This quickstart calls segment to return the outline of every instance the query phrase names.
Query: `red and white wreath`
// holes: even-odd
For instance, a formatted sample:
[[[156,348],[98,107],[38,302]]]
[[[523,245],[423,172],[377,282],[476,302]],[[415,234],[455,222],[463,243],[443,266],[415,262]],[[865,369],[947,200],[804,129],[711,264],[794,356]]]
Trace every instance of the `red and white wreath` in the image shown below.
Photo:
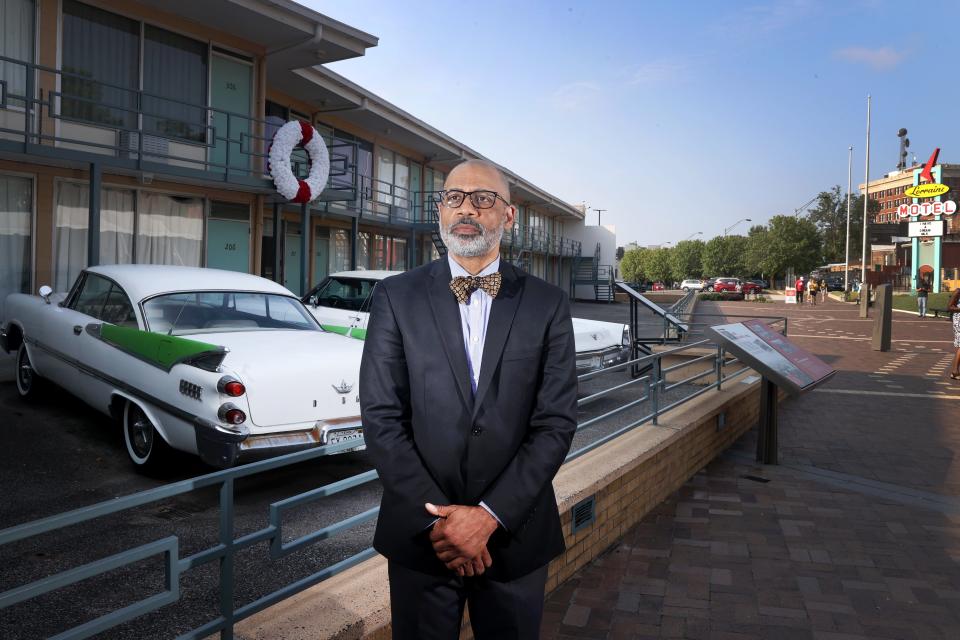
[[[300,121],[291,121],[284,124],[275,134],[268,155],[269,167],[277,192],[291,202],[302,203],[309,203],[321,194],[329,176],[330,160],[327,149],[319,133],[308,123]],[[300,180],[293,174],[290,162],[292,152],[298,146],[304,148],[309,156],[310,168],[306,180]]]

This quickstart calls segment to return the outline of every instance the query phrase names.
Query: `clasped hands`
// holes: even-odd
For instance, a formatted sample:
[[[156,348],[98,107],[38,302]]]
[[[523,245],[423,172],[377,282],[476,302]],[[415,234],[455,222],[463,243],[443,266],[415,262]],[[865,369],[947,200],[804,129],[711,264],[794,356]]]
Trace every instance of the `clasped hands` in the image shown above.
[[[479,506],[451,505],[435,505],[428,503],[424,505],[428,513],[438,518],[429,535],[435,553],[448,569],[455,571],[458,576],[480,576],[493,563],[487,547],[488,539],[498,527],[498,522],[487,510]]]

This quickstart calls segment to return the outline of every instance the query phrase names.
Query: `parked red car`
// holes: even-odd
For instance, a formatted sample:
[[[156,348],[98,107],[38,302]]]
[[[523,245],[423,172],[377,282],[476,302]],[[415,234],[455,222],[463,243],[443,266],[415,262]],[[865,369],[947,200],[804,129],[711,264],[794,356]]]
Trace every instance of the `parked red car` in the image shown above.
[[[664,291],[665,287],[663,283],[659,282],[654,282],[651,286],[651,290],[654,291]]]
[[[742,293],[746,295],[757,294],[762,293],[762,288],[754,282],[744,282],[737,278],[719,278],[707,289],[716,292],[721,292]]]

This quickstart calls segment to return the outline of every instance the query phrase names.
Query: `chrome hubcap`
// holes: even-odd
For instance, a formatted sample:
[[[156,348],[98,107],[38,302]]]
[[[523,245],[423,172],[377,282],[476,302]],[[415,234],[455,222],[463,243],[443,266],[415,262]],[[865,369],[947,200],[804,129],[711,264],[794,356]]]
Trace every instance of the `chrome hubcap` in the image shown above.
[[[26,391],[30,389],[32,383],[33,371],[25,352],[21,356],[18,368],[18,380],[20,384],[21,390]]]
[[[129,426],[129,432],[131,445],[138,457],[146,457],[149,453],[152,447],[153,432],[152,425],[140,411],[136,410]]]

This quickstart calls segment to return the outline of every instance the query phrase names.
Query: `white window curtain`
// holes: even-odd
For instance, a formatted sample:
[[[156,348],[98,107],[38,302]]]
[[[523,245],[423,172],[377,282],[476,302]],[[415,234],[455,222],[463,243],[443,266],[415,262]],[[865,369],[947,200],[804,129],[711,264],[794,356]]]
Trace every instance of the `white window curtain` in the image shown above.
[[[0,0],[0,55],[26,62],[34,62],[34,21],[35,9],[34,0]],[[27,69],[24,65],[7,62],[0,62],[0,80],[5,82],[8,95],[25,95]],[[22,100],[8,100],[12,104],[23,106]]]
[[[138,203],[136,250],[136,262],[143,264],[157,264],[195,266],[201,266],[202,260],[203,225],[204,217],[203,200],[199,198],[185,197],[154,193],[140,192]]]
[[[348,231],[341,229],[332,229],[330,233],[331,235],[331,247],[329,269],[331,273],[342,271],[350,270],[350,255],[351,251],[349,235]]]
[[[87,234],[89,215],[89,189],[87,184],[60,182],[57,188],[55,246],[56,263],[54,285],[55,291],[68,291],[81,271],[87,266]],[[133,262],[134,192],[129,190],[101,189],[100,235],[100,264],[127,264]]]
[[[6,296],[12,293],[29,293],[32,251],[32,184],[30,179],[0,175],[0,318],[4,317],[4,303]]]

